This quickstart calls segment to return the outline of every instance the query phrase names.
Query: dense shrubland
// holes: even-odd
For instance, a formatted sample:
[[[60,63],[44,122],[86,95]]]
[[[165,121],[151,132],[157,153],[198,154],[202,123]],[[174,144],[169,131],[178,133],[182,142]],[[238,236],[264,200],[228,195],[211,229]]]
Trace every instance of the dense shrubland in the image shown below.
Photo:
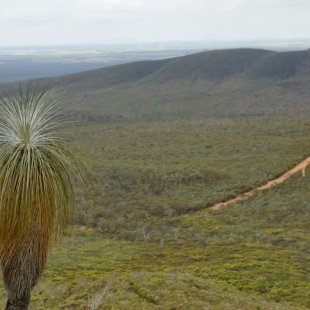
[[[32,298],[33,309],[86,309],[92,298],[98,297],[109,284],[101,300],[99,309],[224,309],[297,309],[310,308],[308,269],[310,260],[308,235],[310,219],[309,176],[296,175],[281,185],[247,200],[218,211],[208,212],[206,207],[235,196],[259,185],[283,173],[309,154],[310,126],[306,117],[240,117],[227,119],[222,118],[199,121],[163,123],[154,122],[142,123],[86,123],[73,128],[71,135],[89,157],[88,195],[78,197],[78,208],[76,216],[76,229],[64,244],[55,249],[47,269]]]
[[[240,118],[231,119],[214,119],[202,122],[193,122],[122,124],[105,124],[95,123],[85,125],[76,138],[82,141],[90,163],[90,195],[93,205],[90,209],[86,202],[88,197],[82,197],[75,224],[97,229],[103,232],[135,240],[138,231],[144,230],[160,219],[173,217],[197,211],[245,192],[281,174],[308,155],[308,145],[310,134],[307,120],[302,118],[298,120],[281,117],[273,118]]]
[[[117,232],[114,237],[83,228],[75,231],[65,244],[55,249],[43,278],[34,292],[32,309],[86,309],[88,300],[101,294],[108,284],[108,289],[102,298],[100,309],[206,309],[285,309],[305,309],[310,308],[309,266],[310,260],[308,231],[310,223],[310,195],[308,190],[310,183],[310,176],[302,177],[299,173],[280,185],[247,200],[217,211],[207,211],[165,219],[159,219],[146,239],[141,232],[135,241],[121,240]]]

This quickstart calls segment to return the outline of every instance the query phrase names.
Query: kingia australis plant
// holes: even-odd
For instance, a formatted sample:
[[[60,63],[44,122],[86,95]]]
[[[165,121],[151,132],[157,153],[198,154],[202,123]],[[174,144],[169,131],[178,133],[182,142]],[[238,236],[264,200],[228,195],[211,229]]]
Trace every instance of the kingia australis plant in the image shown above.
[[[85,162],[78,155],[77,149],[63,138],[62,129],[65,124],[62,90],[45,86],[34,87],[29,83],[26,88],[19,86],[19,91],[7,90],[0,100],[0,262],[2,266],[4,284],[8,292],[8,298],[6,309],[28,309],[31,292],[42,272],[46,263],[47,256],[54,242],[60,240],[66,231],[67,224],[71,221],[75,203],[73,183],[77,180],[82,181],[82,168]]]

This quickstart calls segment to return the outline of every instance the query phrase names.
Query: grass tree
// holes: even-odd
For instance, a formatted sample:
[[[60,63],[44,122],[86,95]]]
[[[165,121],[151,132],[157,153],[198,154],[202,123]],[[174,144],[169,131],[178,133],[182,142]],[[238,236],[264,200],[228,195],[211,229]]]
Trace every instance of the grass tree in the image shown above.
[[[74,181],[81,180],[84,163],[74,146],[63,138],[62,130],[66,124],[62,90],[43,86],[34,86],[30,84],[24,88],[20,86],[19,91],[7,90],[0,100],[0,260],[2,267],[4,284],[8,292],[7,310],[18,309],[28,309],[31,293],[44,268],[48,254],[54,242],[59,241],[66,231],[67,226],[72,217],[75,201]]]

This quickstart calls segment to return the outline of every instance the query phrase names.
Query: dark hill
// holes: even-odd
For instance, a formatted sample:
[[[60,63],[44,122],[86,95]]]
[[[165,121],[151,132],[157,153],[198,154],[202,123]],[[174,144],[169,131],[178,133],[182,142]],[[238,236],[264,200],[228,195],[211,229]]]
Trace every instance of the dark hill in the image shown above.
[[[299,68],[306,66],[310,66],[310,50],[295,52],[282,52],[282,53],[258,49],[233,49],[229,50],[217,50],[198,53],[170,59],[154,61],[143,61],[120,65],[68,75],[57,79],[66,84],[84,83],[92,87],[108,87],[128,83],[134,83],[143,79],[151,83],[160,83],[169,81],[175,79],[183,79],[190,78],[219,80],[226,79],[235,75],[244,75],[245,78],[274,79],[286,79],[296,74]]]
[[[257,115],[310,113],[310,50],[294,52],[284,52],[280,53],[266,50],[254,49],[235,49],[231,50],[218,50],[198,53],[181,57],[157,61],[146,61],[126,64],[54,78],[53,83],[69,88],[69,99],[74,108],[80,112],[81,117],[91,120],[109,121],[122,120],[130,121],[137,120],[167,120],[192,119],[219,116]]]
[[[248,68],[248,77],[258,78],[265,79],[263,78],[280,79],[286,79],[297,74],[299,69],[306,67],[310,68],[310,50],[305,50],[307,51],[295,52],[275,53],[265,58],[260,60],[255,64],[253,68]]]
[[[152,82],[157,80],[161,82],[173,79],[195,78],[198,79],[212,79],[221,80],[238,74],[242,74],[245,70],[253,67],[253,66],[267,57],[275,54],[276,53],[266,50],[250,49],[236,49],[232,50],[218,50],[193,54],[172,60],[165,66],[155,73],[152,77]]]
[[[56,82],[60,82],[68,85],[71,84],[82,86],[87,89],[88,88],[108,87],[115,86],[128,83],[133,83],[146,77],[152,74],[170,62],[170,60],[159,60],[157,61],[143,61],[108,67],[69,75],[61,77],[55,79]]]

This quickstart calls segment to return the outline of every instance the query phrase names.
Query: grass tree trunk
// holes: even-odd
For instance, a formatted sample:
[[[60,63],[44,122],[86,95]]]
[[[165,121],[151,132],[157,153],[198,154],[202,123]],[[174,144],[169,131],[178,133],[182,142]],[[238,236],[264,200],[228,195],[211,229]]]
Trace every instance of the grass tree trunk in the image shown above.
[[[15,294],[12,294],[12,295],[9,293],[8,299],[5,310],[28,310],[28,308],[30,301],[30,291],[25,291],[24,293],[18,296],[15,296]]]
[[[18,246],[13,246],[13,254],[12,252],[10,261],[2,262],[3,280],[8,293],[8,298],[5,310],[24,310],[28,309],[29,301],[30,303],[31,292],[43,271],[46,262],[50,238],[50,233],[43,229],[36,228],[31,235]]]
[[[31,293],[33,286],[31,282],[35,282],[33,277],[30,273],[31,268],[28,268],[28,262],[23,262],[19,259],[13,261],[9,264],[2,266],[3,274],[3,280],[6,288],[8,292],[8,298],[5,310],[27,310],[30,301]],[[12,270],[14,270],[15,278],[12,274]],[[31,278],[30,280],[29,275]]]

